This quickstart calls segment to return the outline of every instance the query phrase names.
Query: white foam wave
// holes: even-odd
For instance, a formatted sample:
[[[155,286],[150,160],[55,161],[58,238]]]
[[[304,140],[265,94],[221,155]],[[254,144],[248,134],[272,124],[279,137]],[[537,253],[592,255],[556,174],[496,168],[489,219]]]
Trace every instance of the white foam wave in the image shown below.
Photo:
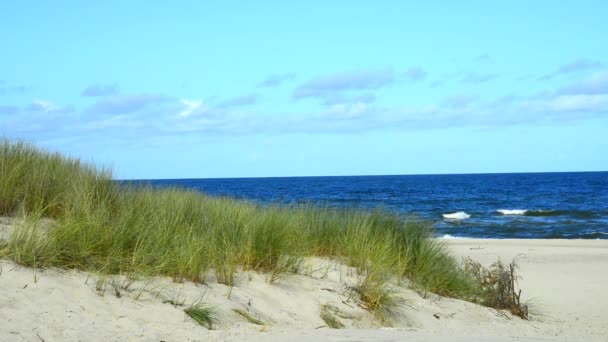
[[[503,215],[524,215],[529,211],[526,209],[500,209],[495,211]]]
[[[462,239],[462,237],[453,236],[449,234],[446,234],[441,237],[443,239]]]
[[[465,212],[461,212],[463,211],[459,212],[445,214],[442,214],[443,218],[445,219],[458,220],[462,220],[470,218],[471,216]]]

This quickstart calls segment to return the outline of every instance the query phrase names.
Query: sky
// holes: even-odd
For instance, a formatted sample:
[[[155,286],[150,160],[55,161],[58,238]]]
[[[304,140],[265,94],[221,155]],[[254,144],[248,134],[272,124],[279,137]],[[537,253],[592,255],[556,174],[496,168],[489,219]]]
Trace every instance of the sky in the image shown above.
[[[41,147],[112,168],[119,179],[469,173],[510,172],[608,171],[608,26],[606,1],[370,1],[311,1],[292,3],[281,1],[94,1],[4,1],[0,6],[0,137],[27,140]]]

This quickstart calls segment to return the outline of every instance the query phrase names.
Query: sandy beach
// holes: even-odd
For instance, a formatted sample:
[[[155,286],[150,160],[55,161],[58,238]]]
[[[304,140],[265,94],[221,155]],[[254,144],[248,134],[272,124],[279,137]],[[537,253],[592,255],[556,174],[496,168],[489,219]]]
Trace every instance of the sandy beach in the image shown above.
[[[415,341],[438,342],[608,342],[608,157],[608,77],[608,48],[602,43],[608,31],[608,1],[579,2],[557,1],[453,2],[359,1],[254,2],[196,1],[108,1],[90,3],[82,1],[4,1],[0,7],[0,40],[4,51],[0,65],[0,342],[111,341],[200,342],[372,342]]]
[[[167,278],[141,278],[132,283],[120,277],[109,277],[78,271],[36,270],[20,267],[7,260],[2,261],[0,279],[0,341],[107,341],[114,340],[157,341],[238,341],[242,340],[309,341],[471,341],[605,341],[608,334],[608,296],[603,290],[608,281],[608,241],[558,240],[505,240],[451,239],[446,241],[457,257],[469,256],[487,265],[500,258],[506,262],[517,256],[520,266],[522,299],[531,301],[532,320],[525,321],[505,313],[466,302],[432,295],[424,296],[403,286],[394,286],[403,302],[395,314],[393,328],[382,328],[367,311],[360,307],[349,289],[354,284],[353,270],[335,262],[316,258],[307,260],[305,274],[291,275],[275,284],[269,284],[265,275],[252,272],[241,272],[233,289],[209,279],[208,284],[176,283]],[[198,325],[185,314],[183,309],[194,302],[205,302],[216,310],[218,320],[214,330],[208,330]],[[346,329],[328,329],[319,314],[323,305],[338,314]],[[263,323],[253,324],[235,310],[246,311]]]
[[[461,257],[468,256],[487,265],[499,258],[507,263],[517,257],[521,276],[519,283],[522,290],[522,298],[531,302],[531,307],[541,315],[534,320],[544,321],[548,326],[553,324],[560,335],[572,336],[572,340],[577,340],[575,336],[594,336],[599,340],[606,340],[608,333],[608,296],[605,290],[608,283],[608,240],[531,240],[509,239],[502,240],[486,239],[453,239],[448,242],[454,254]]]

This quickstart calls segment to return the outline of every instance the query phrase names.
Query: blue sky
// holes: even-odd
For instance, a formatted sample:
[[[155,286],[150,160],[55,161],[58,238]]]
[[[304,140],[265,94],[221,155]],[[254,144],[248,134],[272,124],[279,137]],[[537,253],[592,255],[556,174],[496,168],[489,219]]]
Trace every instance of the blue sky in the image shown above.
[[[239,2],[235,1],[149,2],[18,1],[0,4],[0,135],[29,140],[41,146],[114,168],[116,178],[176,178],[451,173],[608,170],[608,46],[606,42],[608,2],[596,1],[431,2],[381,1],[366,2],[310,1],[297,4],[275,1]]]

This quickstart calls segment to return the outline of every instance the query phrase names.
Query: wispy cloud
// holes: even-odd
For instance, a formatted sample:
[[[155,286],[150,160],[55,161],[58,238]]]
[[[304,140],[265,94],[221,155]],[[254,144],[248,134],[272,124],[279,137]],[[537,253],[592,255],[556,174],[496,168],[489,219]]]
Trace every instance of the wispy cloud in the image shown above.
[[[497,78],[498,74],[487,73],[469,72],[462,76],[460,80],[462,83],[477,84],[484,83]]]
[[[529,98],[525,101],[523,107],[535,112],[556,113],[566,113],[573,114],[572,118],[577,118],[576,114],[588,116],[591,114],[596,116],[608,114],[608,72],[600,72],[580,81],[561,88],[556,91],[546,92],[540,94]]]
[[[9,93],[21,93],[25,92],[28,88],[27,86],[23,85],[10,85],[7,81],[3,80],[0,80],[0,95],[6,94]]]
[[[221,102],[220,101],[219,107],[221,108],[225,108],[238,107],[250,105],[257,103],[257,102],[259,98],[256,94],[247,94],[249,95],[240,96],[227,99]]]
[[[352,95],[339,93],[328,96],[323,99],[323,104],[328,106],[338,104],[360,103],[364,103],[368,104],[376,101],[376,95],[372,93],[365,93],[354,95]]]
[[[49,101],[43,100],[35,100],[29,105],[29,110],[37,112],[44,111],[42,112],[47,112],[56,110],[59,107],[53,103]]]
[[[560,94],[608,94],[608,72],[600,72],[592,75],[588,78],[582,81],[568,86],[562,87],[559,91]]]
[[[0,115],[11,115],[16,114],[19,112],[19,108],[15,106],[0,105]]]
[[[531,125],[606,117],[608,113],[608,72],[600,72],[560,89],[547,89],[536,96],[523,94],[489,97],[474,93],[464,93],[406,105],[386,104],[377,89],[388,86],[395,82],[396,75],[390,71],[336,74],[314,79],[301,85],[307,95],[319,100],[318,105],[295,107],[286,114],[262,111],[255,105],[257,98],[254,94],[227,98],[223,101],[206,101],[201,99],[172,97],[161,95],[119,95],[96,98],[92,105],[73,115],[66,114],[70,107],[58,105],[50,101],[38,99],[23,107],[0,106],[0,126],[9,127],[17,134],[25,134],[31,137],[54,137],[63,136],[118,137],[127,140],[134,136],[191,136],[222,137],[251,134],[275,134],[340,132],[345,133],[380,130],[416,130],[434,128],[472,126],[501,127],[505,125],[526,124]],[[449,79],[458,81],[463,74],[456,74]]]
[[[95,84],[87,87],[81,94],[81,96],[86,97],[91,97],[106,96],[117,95],[119,92],[119,88],[117,84],[105,85]]]
[[[591,60],[587,59],[580,59],[564,65],[562,65],[558,70],[558,72],[563,73],[571,73],[575,72],[584,71],[601,67],[602,64],[598,61]]]
[[[561,75],[577,73],[591,70],[599,68],[603,65],[601,62],[595,60],[585,59],[580,59],[561,65],[559,68],[552,72],[539,77],[539,80],[549,80]]]
[[[492,106],[497,109],[504,109],[518,103],[518,102],[522,100],[522,96],[510,95],[505,95],[507,96],[502,96],[497,99],[490,101],[490,106]]]
[[[422,67],[419,66],[410,68],[403,73],[406,78],[411,81],[420,81],[424,80],[427,76],[427,73]]]
[[[445,98],[442,102],[442,105],[452,108],[460,108],[468,106],[475,102],[479,99],[479,95],[465,94],[459,94],[461,95],[456,95]]]
[[[560,95],[541,101],[542,109],[552,112],[583,112],[604,113],[608,113],[608,94],[579,94],[577,95]]]
[[[391,85],[395,79],[395,73],[391,70],[380,70],[376,71],[370,70],[365,71],[356,71],[332,74],[315,78],[298,86],[293,93],[294,99],[310,98],[326,98],[341,92],[347,91],[368,90],[372,90]]]
[[[476,56],[474,60],[478,62],[487,62],[491,61],[491,58],[489,54],[486,53]]]
[[[430,88],[437,88],[442,86],[446,84],[447,80],[444,78],[440,78],[442,79],[437,79],[431,82],[430,84]]]
[[[26,109],[27,111],[32,112],[36,112],[41,113],[39,112],[58,114],[63,114],[72,112],[74,109],[70,106],[60,106],[50,101],[37,99],[33,101]]]
[[[202,100],[196,100],[180,99],[180,103],[184,106],[183,108],[178,114],[179,117],[186,118],[201,112],[205,111],[206,109]]]
[[[337,104],[331,106],[322,114],[332,119],[338,119],[342,120],[346,119],[350,120],[355,119],[359,119],[373,112],[376,109],[367,103],[352,103],[348,104]]]
[[[281,85],[282,84],[295,79],[295,74],[293,73],[288,73],[284,74],[278,74],[270,75],[257,85],[259,86],[257,87],[276,87]]]
[[[75,110],[73,106],[59,105],[51,101],[38,99],[22,107],[8,106],[7,114],[13,114],[11,115],[0,116],[0,127],[10,127],[10,136],[18,138],[32,138],[39,139],[79,134],[74,131],[70,131],[70,128],[77,127],[78,122],[72,114]]]
[[[87,109],[87,113],[98,114],[108,114],[112,115],[119,114],[124,114],[136,112],[150,106],[160,104],[168,101],[171,98],[161,95],[140,94],[142,95],[122,95],[107,97],[101,99]]]

